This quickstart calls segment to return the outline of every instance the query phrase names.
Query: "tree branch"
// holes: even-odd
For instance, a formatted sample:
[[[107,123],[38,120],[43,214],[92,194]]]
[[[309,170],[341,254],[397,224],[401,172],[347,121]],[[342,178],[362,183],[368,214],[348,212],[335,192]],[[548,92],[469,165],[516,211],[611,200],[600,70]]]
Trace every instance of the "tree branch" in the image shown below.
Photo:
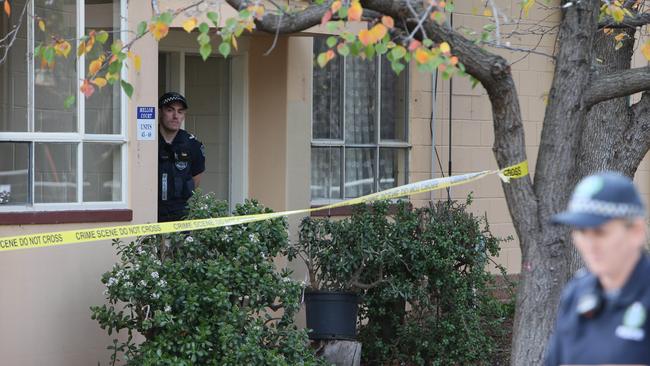
[[[593,78],[583,98],[583,102],[585,106],[590,107],[597,103],[611,99],[625,96],[650,89],[650,67],[643,67],[613,72],[598,76]]]
[[[598,24],[598,29],[605,28],[635,28],[650,24],[650,13],[639,13],[641,14],[636,14],[632,17],[626,16],[621,23],[616,23],[611,17],[607,17]]]

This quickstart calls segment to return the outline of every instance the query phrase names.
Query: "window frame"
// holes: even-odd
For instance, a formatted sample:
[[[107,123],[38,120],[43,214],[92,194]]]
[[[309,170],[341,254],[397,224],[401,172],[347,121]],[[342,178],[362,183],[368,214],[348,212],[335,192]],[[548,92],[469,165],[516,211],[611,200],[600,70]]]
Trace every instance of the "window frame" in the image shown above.
[[[345,89],[347,85],[346,70],[346,58],[355,56],[340,56],[341,62],[342,83],[339,93],[341,97],[341,139],[315,139],[313,134],[314,124],[314,73],[312,68],[311,76],[312,80],[310,106],[310,152],[315,148],[329,147],[341,149],[340,178],[340,186],[341,198],[312,198],[310,189],[310,201],[313,206],[319,206],[347,200],[345,193],[346,176],[345,172],[346,152],[347,148],[375,148],[375,170],[373,180],[375,193],[379,191],[380,148],[395,148],[404,149],[406,155],[405,160],[405,184],[409,183],[410,159],[411,146],[409,133],[410,123],[409,105],[410,99],[410,68],[408,64],[402,72],[406,75],[404,84],[406,106],[404,110],[405,132],[405,141],[382,140],[381,136],[382,70],[382,60],[385,55],[376,55],[372,60],[377,63],[376,71],[377,81],[375,90],[376,108],[375,122],[377,127],[375,133],[376,143],[346,143],[346,111]],[[310,177],[312,167],[310,163]]]
[[[128,184],[128,98],[120,87],[120,134],[85,134],[85,97],[80,90],[81,82],[85,77],[85,54],[76,59],[76,114],[77,132],[34,132],[35,120],[35,63],[34,54],[35,42],[34,1],[30,1],[27,13],[27,44],[28,52],[27,103],[27,132],[0,132],[0,142],[21,143],[29,143],[29,164],[28,173],[30,202],[25,204],[16,204],[0,205],[0,217],[7,213],[25,213],[29,219],[24,223],[46,223],[47,218],[44,219],[37,215],[41,212],[55,216],[58,211],[83,211],[94,210],[99,211],[101,217],[94,219],[90,217],[85,220],[80,218],[70,221],[63,219],[53,221],[70,222],[86,222],[131,220],[132,216],[131,210],[127,210]],[[77,148],[76,202],[62,203],[34,203],[35,182],[33,178],[35,166],[35,143],[65,143],[76,144]],[[121,201],[101,202],[83,201],[84,161],[84,143],[106,143],[120,146],[121,172]],[[85,0],[76,0],[76,46],[79,47],[79,41],[85,34]],[[119,0],[120,36],[124,43],[128,43],[128,28],[127,0]],[[121,69],[121,78],[128,81],[128,73],[126,68]],[[105,210],[117,210],[118,215],[104,215]]]

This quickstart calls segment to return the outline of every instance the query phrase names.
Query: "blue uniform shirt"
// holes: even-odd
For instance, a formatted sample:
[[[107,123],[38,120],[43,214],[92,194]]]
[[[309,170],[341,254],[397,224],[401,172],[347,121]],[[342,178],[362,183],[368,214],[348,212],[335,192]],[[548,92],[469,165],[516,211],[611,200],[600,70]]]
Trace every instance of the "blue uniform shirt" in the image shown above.
[[[636,364],[650,365],[650,323],[647,319],[650,306],[650,261],[648,254],[644,253],[623,288],[616,294],[605,294],[595,276],[585,271],[575,277],[567,286],[561,298],[556,329],[549,342],[545,362],[546,366],[581,364]]]
[[[181,220],[187,213],[187,201],[194,191],[194,182],[192,178],[205,170],[205,157],[203,151],[203,145],[192,135],[180,129],[171,144],[167,143],[159,133],[158,205],[158,222]]]

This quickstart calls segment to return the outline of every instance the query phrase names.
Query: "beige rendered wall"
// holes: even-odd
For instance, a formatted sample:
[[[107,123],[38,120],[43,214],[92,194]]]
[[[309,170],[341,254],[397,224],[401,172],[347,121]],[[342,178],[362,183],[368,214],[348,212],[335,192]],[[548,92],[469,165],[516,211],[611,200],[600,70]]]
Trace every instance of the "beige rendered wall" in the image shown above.
[[[90,306],[102,304],[104,287],[100,282],[100,275],[109,269],[116,260],[115,253],[109,242],[103,241],[57,247],[4,252],[0,256],[0,353],[0,364],[15,366],[79,366],[96,365],[98,361],[105,365],[109,359],[109,353],[106,349],[111,340],[95,321],[90,319]],[[157,157],[155,141],[136,141],[135,136],[136,123],[135,106],[155,106],[157,102],[157,63],[153,62],[137,74],[132,72],[129,76],[135,87],[134,95],[127,107],[129,141],[127,146],[129,155],[128,176],[128,208],[133,210],[133,223],[154,222],[156,218]],[[126,224],[116,222],[96,224],[40,225],[0,226],[0,236],[5,236],[93,227]],[[130,1],[130,28],[134,30],[140,20],[149,19],[150,9],[146,1]],[[157,60],[157,44],[150,38],[146,37],[137,43],[134,50],[145,60]]]

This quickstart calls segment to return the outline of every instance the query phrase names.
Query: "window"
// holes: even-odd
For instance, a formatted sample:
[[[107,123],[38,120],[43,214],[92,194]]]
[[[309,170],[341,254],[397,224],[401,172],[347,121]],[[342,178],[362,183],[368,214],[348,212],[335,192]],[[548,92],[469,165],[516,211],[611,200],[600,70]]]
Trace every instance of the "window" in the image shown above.
[[[74,47],[68,58],[57,57],[53,68],[41,64],[40,58],[31,58],[35,45],[48,41],[49,34],[41,31],[33,17],[28,15],[23,20],[21,29],[5,63],[0,66],[0,172],[0,211],[49,210],[89,208],[113,208],[125,206],[126,159],[125,100],[118,83],[98,89],[89,100],[80,93],[79,88],[89,62],[99,56],[101,45],[97,42],[89,54],[76,59]],[[44,20],[48,32],[69,39],[78,39],[91,30],[105,30],[111,35],[104,48],[112,43],[112,38],[119,36],[125,14],[125,0],[28,0],[28,14],[35,14]],[[19,15],[27,0],[15,0],[11,3],[15,10],[11,17],[0,17],[0,34],[4,34],[20,22]],[[69,108],[65,108],[65,99],[74,95],[77,101]]]
[[[314,64],[313,75],[312,138],[311,157],[311,198],[316,205],[338,199],[351,198],[406,184],[408,171],[408,121],[407,86],[408,70],[396,75],[386,59],[377,57],[372,60],[364,60],[354,57],[337,57],[324,68]],[[325,37],[316,37],[314,41],[314,55],[318,54],[327,49]]]

